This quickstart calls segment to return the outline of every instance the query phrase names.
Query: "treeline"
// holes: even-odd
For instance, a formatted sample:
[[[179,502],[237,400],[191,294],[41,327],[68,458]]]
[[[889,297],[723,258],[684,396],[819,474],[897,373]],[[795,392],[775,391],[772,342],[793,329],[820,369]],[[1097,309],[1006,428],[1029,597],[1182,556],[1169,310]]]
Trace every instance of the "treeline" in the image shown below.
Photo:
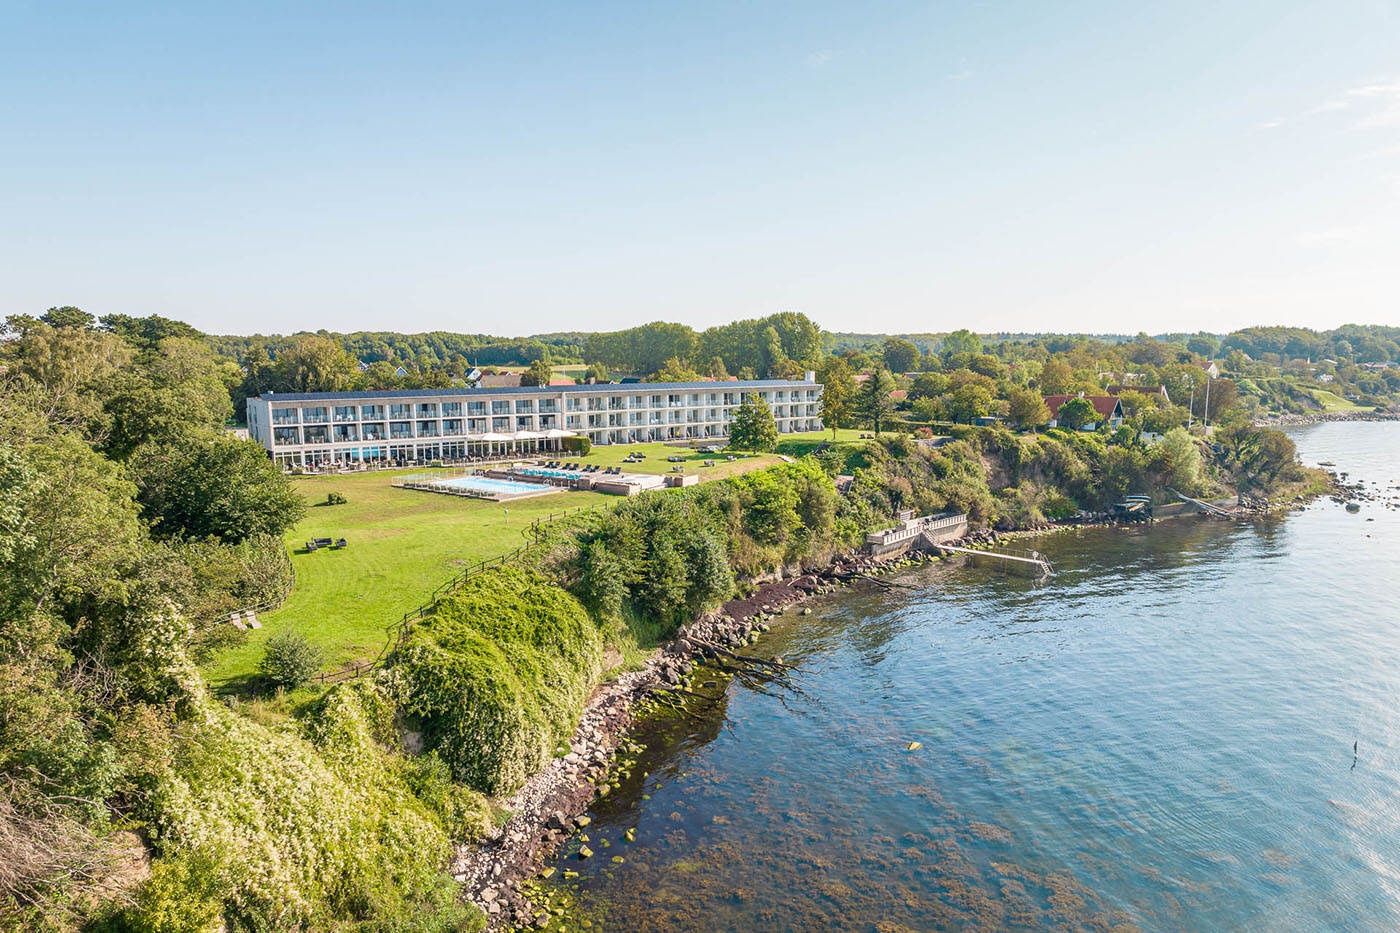
[[[391,713],[400,704],[387,685],[371,683],[333,689],[295,721],[268,726],[210,697],[196,664],[244,635],[227,622],[226,611],[278,595],[289,581],[282,535],[302,514],[304,502],[256,444],[227,435],[223,427],[232,410],[226,366],[198,336],[161,320],[97,322],[73,308],[9,318],[0,345],[0,706],[0,926],[24,929],[204,930],[211,929],[325,929],[352,923],[454,928],[468,921],[444,872],[453,839],[483,831],[490,818],[481,797],[451,781],[448,767],[434,756],[403,756]]]
[[[731,375],[746,379],[787,377],[815,364],[822,352],[822,334],[817,325],[801,313],[785,312],[758,319],[743,320],[697,332],[685,325],[658,322],[620,331],[586,335],[583,347],[585,360],[618,371],[646,377],[670,368],[682,368],[714,378],[724,378]]]

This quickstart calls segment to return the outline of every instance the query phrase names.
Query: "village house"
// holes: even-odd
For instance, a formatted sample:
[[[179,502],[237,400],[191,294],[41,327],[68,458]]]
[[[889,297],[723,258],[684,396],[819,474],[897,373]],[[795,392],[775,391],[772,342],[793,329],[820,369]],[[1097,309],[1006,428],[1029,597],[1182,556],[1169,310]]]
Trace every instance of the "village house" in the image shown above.
[[[1058,395],[1044,396],[1043,401],[1051,415],[1049,424],[1051,428],[1059,426],[1058,416],[1061,406],[1071,399],[1080,398],[1091,403],[1098,417],[1093,421],[1082,425],[1080,429],[1086,431],[1095,431],[1101,423],[1107,422],[1110,427],[1117,429],[1123,422],[1123,413],[1120,401],[1116,396],[1086,396],[1082,392],[1077,395]]]

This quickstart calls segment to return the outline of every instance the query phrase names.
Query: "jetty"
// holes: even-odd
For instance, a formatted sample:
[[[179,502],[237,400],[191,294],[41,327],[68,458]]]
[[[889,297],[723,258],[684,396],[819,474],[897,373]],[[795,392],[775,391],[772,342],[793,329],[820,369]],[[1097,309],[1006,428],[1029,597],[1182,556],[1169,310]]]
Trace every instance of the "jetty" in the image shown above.
[[[979,549],[945,544],[937,546],[943,551],[962,553],[977,557],[988,557],[1010,562],[1038,570],[1041,576],[1052,575],[1055,571],[1054,565],[1046,556],[1035,550],[1025,550],[1009,552]]]

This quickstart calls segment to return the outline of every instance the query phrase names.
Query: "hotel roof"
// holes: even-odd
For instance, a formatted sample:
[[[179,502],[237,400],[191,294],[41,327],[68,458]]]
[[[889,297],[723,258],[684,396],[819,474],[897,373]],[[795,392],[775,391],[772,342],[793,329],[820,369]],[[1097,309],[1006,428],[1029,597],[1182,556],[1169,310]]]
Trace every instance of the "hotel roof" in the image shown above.
[[[748,381],[708,381],[673,383],[634,383],[625,385],[608,383],[556,386],[520,386],[510,387],[348,391],[339,392],[264,393],[258,398],[271,402],[330,401],[353,398],[419,398],[423,397],[464,398],[527,394],[555,395],[562,393],[659,392],[677,390],[696,390],[727,391],[747,389],[813,387],[821,384],[796,380],[752,380]]]

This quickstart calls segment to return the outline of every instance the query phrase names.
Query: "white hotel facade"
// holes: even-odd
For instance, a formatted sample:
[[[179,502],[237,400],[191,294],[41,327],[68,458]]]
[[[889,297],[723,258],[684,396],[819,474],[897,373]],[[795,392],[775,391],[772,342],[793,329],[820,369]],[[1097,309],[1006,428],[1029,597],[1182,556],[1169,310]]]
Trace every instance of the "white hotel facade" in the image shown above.
[[[569,435],[587,436],[595,445],[726,439],[733,414],[746,395],[760,395],[772,410],[780,434],[821,430],[821,385],[809,371],[803,381],[775,380],[677,383],[636,383],[470,389],[438,389],[321,393],[269,393],[248,400],[248,431],[283,468],[333,462],[410,461],[488,456],[523,450],[558,449],[560,438]]]

